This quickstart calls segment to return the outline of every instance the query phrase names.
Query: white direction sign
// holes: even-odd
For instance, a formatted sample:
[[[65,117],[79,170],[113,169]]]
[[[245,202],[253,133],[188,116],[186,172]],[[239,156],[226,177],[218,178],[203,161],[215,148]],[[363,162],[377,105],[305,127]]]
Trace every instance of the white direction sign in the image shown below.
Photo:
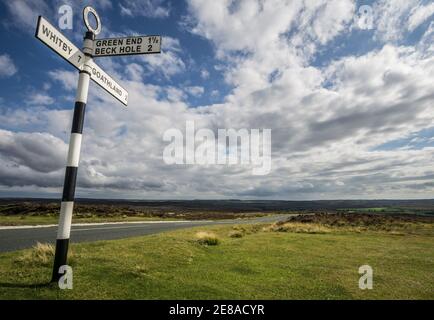
[[[102,56],[131,55],[136,54],[146,54],[161,53],[161,36],[132,36],[130,37],[117,38],[99,39],[95,40],[93,54],[95,57]]]
[[[128,92],[94,62],[91,56],[87,56],[80,50],[59,31],[43,17],[39,15],[35,36],[54,51],[78,69],[83,70],[90,71],[91,75],[91,79],[125,105],[128,103]],[[123,55],[144,54],[161,53],[161,36],[152,35],[150,36],[135,36],[119,38],[99,39],[93,41],[93,47],[92,52],[94,57]],[[98,23],[98,28],[100,31],[100,23]]]
[[[83,71],[85,63],[91,70],[91,79],[126,106],[128,102],[128,92],[111,77],[105,72],[89,57],[86,58],[84,53],[80,50],[59,31],[44,18],[39,15],[35,36],[54,51],[78,69]]]
[[[49,23],[46,19],[39,15],[36,32],[35,36],[45,44],[78,69],[81,70],[85,59],[84,53],[82,52],[70,41],[59,31]]]
[[[118,100],[126,106],[128,102],[128,92],[112,78],[105,72],[92,60],[91,60],[86,64],[91,67],[91,79],[99,85]]]

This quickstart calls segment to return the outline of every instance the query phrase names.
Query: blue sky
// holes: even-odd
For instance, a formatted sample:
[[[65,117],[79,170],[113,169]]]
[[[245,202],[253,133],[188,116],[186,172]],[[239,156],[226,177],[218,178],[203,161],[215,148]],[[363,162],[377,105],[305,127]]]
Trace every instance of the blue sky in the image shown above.
[[[100,38],[133,35],[161,34],[162,38],[162,54],[124,57],[100,57],[96,61],[130,92],[130,102],[127,110],[94,84],[91,84],[80,167],[77,194],[83,197],[150,198],[234,198],[287,199],[384,198],[430,198],[434,191],[429,177],[433,175],[434,126],[432,112],[434,69],[434,2],[425,0],[318,1],[314,2],[270,0],[264,3],[255,0],[237,1],[175,1],[153,0],[113,1],[4,0],[0,2],[0,37],[3,44],[0,53],[0,195],[57,197],[61,192],[77,75],[74,69],[34,37],[37,16],[42,15],[56,26],[60,15],[57,8],[67,3],[73,10],[73,29],[61,31],[80,48],[85,28],[80,14],[84,6],[93,5],[103,21]],[[167,143],[163,141],[164,132],[174,128],[184,131],[187,120],[194,120],[198,128],[272,129],[272,171],[267,176],[252,176],[251,167],[216,165],[167,165],[161,157]],[[372,26],[361,27],[358,9],[367,4],[372,10]]]
[[[213,44],[203,38],[185,31],[181,26],[182,19],[188,14],[184,1],[176,1],[166,5],[170,10],[170,16],[163,18],[145,18],[138,16],[120,15],[120,4],[113,3],[110,7],[103,6],[99,8],[96,1],[95,5],[102,18],[103,31],[99,37],[103,38],[121,33],[125,35],[134,34],[140,35],[159,34],[179,40],[181,47],[177,55],[182,60],[189,72],[177,73],[170,77],[166,77],[160,72],[144,74],[144,81],[151,84],[166,86],[194,86],[201,85],[208,91],[215,90],[219,92],[214,96],[205,95],[188,97],[189,104],[193,107],[199,105],[214,103],[222,100],[230,88],[224,83],[222,74],[214,70]],[[29,91],[42,91],[44,84],[51,84],[52,80],[48,74],[48,70],[63,69],[73,70],[73,66],[66,66],[64,62],[33,37],[34,30],[16,28],[6,4],[2,1],[0,14],[0,18],[3,23],[1,27],[1,40],[8,44],[2,53],[12,57],[15,65],[21,72],[15,75],[13,81],[9,78],[0,78],[2,88],[1,97],[11,103],[21,104],[26,98]],[[82,37],[85,30],[80,7],[74,7],[73,16],[73,30],[66,29],[61,31],[78,46],[82,46]],[[57,100],[68,93],[64,91],[59,93],[59,88],[54,86],[49,90],[45,91]],[[55,25],[62,15],[52,9],[45,17]],[[201,74],[202,70],[207,70],[209,77],[205,83],[202,81]],[[67,3],[69,1],[60,1],[57,6]],[[54,103],[49,108],[60,107]],[[117,58],[99,58],[104,60]],[[130,57],[124,58],[131,61]],[[86,4],[85,0],[82,7]]]

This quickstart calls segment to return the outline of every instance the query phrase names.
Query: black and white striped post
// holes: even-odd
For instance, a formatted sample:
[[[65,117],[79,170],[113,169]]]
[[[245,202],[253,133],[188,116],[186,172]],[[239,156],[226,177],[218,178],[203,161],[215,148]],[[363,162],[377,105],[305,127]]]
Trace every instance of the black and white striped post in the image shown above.
[[[67,266],[67,259],[74,202],[77,174],[81,147],[84,118],[90,79],[126,106],[128,102],[128,92],[93,61],[94,57],[129,55],[134,54],[152,54],[161,52],[161,36],[136,36],[95,40],[96,35],[101,32],[101,22],[96,10],[89,6],[83,9],[83,19],[88,30],[85,34],[84,39],[83,52],[78,48],[41,15],[38,19],[35,37],[41,41],[67,61],[79,70],[79,77],[72,125],[61,205],[52,278],[52,282],[59,281],[63,275],[59,269],[63,266]],[[96,21],[96,28],[92,27],[89,22],[89,14],[93,15]]]
[[[58,269],[63,265],[67,265],[67,259],[71,226],[77,175],[80,153],[82,139],[82,135],[86,104],[87,104],[88,91],[91,74],[91,67],[85,63],[92,58],[93,44],[96,35],[91,31],[85,32],[83,51],[85,58],[83,69],[79,71],[79,76],[71,131],[67,161],[59,220],[53,269],[52,278],[51,282],[57,282],[62,275]]]

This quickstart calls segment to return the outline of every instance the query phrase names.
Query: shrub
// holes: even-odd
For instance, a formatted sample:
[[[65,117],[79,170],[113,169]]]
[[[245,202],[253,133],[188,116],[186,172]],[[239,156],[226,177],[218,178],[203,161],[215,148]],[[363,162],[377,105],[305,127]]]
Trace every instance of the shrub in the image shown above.
[[[15,259],[15,263],[20,263],[41,266],[51,266],[53,262],[55,251],[54,245],[47,243],[43,243],[37,242],[31,249],[26,251],[20,256]],[[74,265],[76,256],[70,248],[68,255],[68,265]]]
[[[237,230],[233,230],[229,232],[229,237],[234,238],[242,238],[244,235],[245,234],[241,231]]]
[[[303,233],[314,234],[322,234],[331,232],[331,229],[327,227],[317,224],[295,223],[286,223],[282,224],[273,224],[270,226],[265,228],[266,231],[283,232]]]
[[[42,265],[46,266],[52,263],[53,256],[55,251],[53,245],[46,243],[42,243],[38,242],[32,247],[31,251],[26,252],[15,261],[25,263],[31,264]]]
[[[249,229],[247,233],[252,234],[257,233],[261,231],[262,231],[263,227],[263,225],[259,224],[255,224],[253,225],[252,225]]]
[[[196,233],[196,237],[199,244],[204,245],[208,245],[210,246],[217,245],[221,242],[220,241],[217,235],[213,234],[215,233],[201,231],[201,232]]]

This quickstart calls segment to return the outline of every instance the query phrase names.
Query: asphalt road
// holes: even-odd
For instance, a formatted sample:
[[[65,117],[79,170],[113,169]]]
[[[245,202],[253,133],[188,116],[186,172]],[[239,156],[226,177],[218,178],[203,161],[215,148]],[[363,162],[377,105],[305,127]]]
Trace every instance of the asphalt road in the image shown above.
[[[290,215],[270,216],[243,220],[239,219],[235,220],[201,221],[157,221],[138,223],[114,223],[86,224],[72,225],[71,236],[71,242],[85,242],[101,240],[111,240],[158,233],[182,228],[186,228],[204,225],[229,224],[273,222],[287,218]],[[0,252],[5,252],[28,248],[32,246],[37,242],[46,243],[55,243],[57,230],[57,226],[40,226],[16,227],[12,228],[0,227]]]

